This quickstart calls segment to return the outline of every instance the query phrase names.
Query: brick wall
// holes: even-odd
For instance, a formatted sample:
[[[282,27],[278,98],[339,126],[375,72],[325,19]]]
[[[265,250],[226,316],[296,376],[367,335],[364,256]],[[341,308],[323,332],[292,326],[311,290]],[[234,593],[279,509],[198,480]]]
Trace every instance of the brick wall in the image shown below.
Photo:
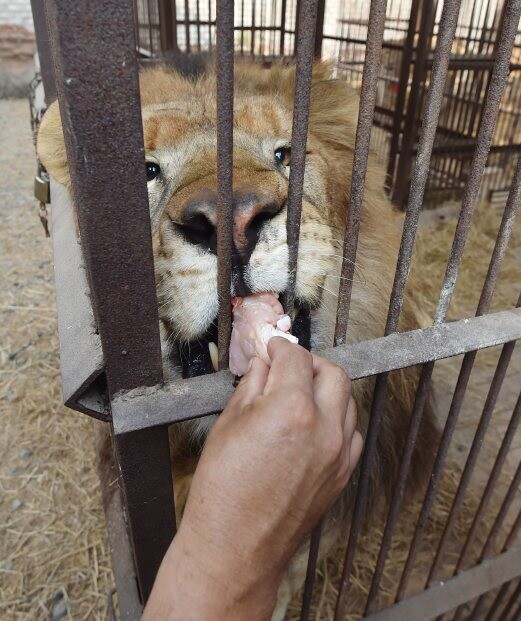
[[[34,74],[34,62],[33,58],[35,51],[34,32],[30,0],[0,0],[0,97],[9,97],[26,96],[28,89],[28,85]]]

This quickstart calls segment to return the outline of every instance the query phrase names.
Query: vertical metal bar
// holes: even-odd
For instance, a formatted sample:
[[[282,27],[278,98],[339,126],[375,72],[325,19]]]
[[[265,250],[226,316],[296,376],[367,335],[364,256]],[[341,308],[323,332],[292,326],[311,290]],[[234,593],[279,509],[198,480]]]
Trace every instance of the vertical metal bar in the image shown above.
[[[511,54],[521,13],[521,0],[508,0],[505,15],[505,26],[497,50],[494,66],[481,121],[475,150],[472,161],[470,174],[465,190],[460,215],[456,229],[453,243],[435,316],[435,324],[441,323],[444,319],[448,310],[454,289],[467,235],[478,196],[480,185],[492,139],[501,100],[508,74]]]
[[[504,87],[508,73],[509,62],[521,11],[521,2],[517,0],[509,0],[507,11],[508,19],[499,46],[481,125],[473,158],[470,176],[466,189],[449,261],[447,267],[435,317],[435,323],[439,324],[444,320],[455,285],[457,274],[479,189],[480,180],[483,172]],[[408,578],[434,497],[440,472],[446,455],[475,356],[474,351],[465,355],[459,375],[458,381],[430,482],[411,545],[398,590],[397,599],[403,598]],[[481,298],[479,308],[479,312],[485,312],[486,300]]]
[[[344,241],[343,256],[346,260],[342,264],[335,331],[335,345],[345,344],[358,239],[371,132],[375,106],[377,85],[380,67],[383,36],[385,24],[386,0],[375,0],[371,5],[369,14],[366,56],[363,72],[359,113],[356,136],[347,224]],[[360,470],[361,476],[351,524],[351,528],[344,563],[339,593],[337,600],[334,619],[340,621],[344,614],[352,564],[367,498],[368,471],[366,466],[372,463],[374,456],[374,447],[372,443],[365,447]],[[379,421],[370,419],[370,424],[375,430],[368,429],[368,433],[375,436]],[[384,381],[380,375],[376,383]]]
[[[322,528],[322,520],[313,530],[311,534],[310,545],[303,596],[300,617],[300,621],[308,621],[311,608],[311,603],[315,578]]]
[[[197,33],[197,48],[198,52],[201,52],[201,30],[200,9],[200,1],[196,0],[196,11]]]
[[[502,468],[508,454],[512,441],[521,419],[521,394],[520,394],[512,415],[509,425],[506,431],[491,472],[473,521],[468,533],[466,540],[455,568],[454,575],[462,570],[475,537],[477,529],[483,517],[485,511],[490,501]]]
[[[46,20],[44,3],[40,0],[31,0],[31,4],[40,69],[44,89],[46,105],[50,105],[56,97],[56,90],[48,34]]]
[[[516,495],[519,491],[519,487],[521,483],[521,461],[512,480],[499,512],[489,533],[480,557],[480,562],[489,556],[492,550],[492,546],[500,532],[506,518],[508,512],[514,500]]]
[[[176,5],[175,0],[158,0],[158,5],[160,28],[161,51],[164,52],[171,50],[178,50],[177,39]]]
[[[517,586],[512,593],[505,606],[502,614],[497,621],[507,621],[507,619],[511,619],[515,621],[520,618],[516,616],[515,611],[516,604],[520,602],[521,598],[521,581],[519,581]],[[512,617],[510,613],[514,613]]]
[[[288,185],[287,212],[288,275],[288,283],[283,302],[286,313],[291,314],[294,308],[298,250],[304,180],[308,126],[308,119],[311,93],[312,73],[314,46],[314,37],[317,13],[317,0],[303,0],[299,3],[300,9],[298,27],[297,56],[292,129],[291,152],[292,159]]]
[[[250,52],[253,57],[255,54],[255,42],[256,20],[256,1],[252,0],[252,5],[251,12],[252,10],[251,33],[251,39]]]
[[[286,4],[287,0],[282,0],[281,5],[281,20],[280,41],[279,54],[282,58],[285,54],[285,49],[286,19]]]
[[[413,148],[417,138],[418,130],[418,115],[422,96],[426,81],[427,71],[426,61],[428,56],[433,29],[436,10],[435,5],[437,0],[423,0],[422,5],[420,30],[416,52],[412,81],[409,94],[407,109],[404,121],[404,125],[400,151],[392,194],[392,200],[395,205],[402,207],[405,202],[409,185]]]
[[[152,55],[154,54],[154,47],[152,33],[152,6],[151,4],[152,0],[147,0],[147,14],[149,45],[149,50]]]
[[[191,52],[190,31],[190,11],[189,0],[185,0],[184,5],[184,14],[185,36],[185,50],[188,54]]]
[[[427,581],[427,585],[431,585],[436,579],[436,575],[443,560],[447,545],[462,504],[487,430],[496,404],[498,395],[508,367],[515,344],[514,341],[504,346],[489,390],[485,404],[461,478],[445,526]]]
[[[521,511],[520,511],[512,528],[505,542],[503,549],[505,550],[510,548],[513,544],[521,529]]]
[[[511,586],[513,581],[507,582],[502,585],[497,594],[488,611],[484,621],[492,621],[500,607],[508,591]],[[459,610],[463,610],[461,606]]]
[[[88,3],[71,3],[67,0],[47,0],[46,9],[70,174],[81,234],[82,248],[89,276],[96,320],[100,335],[110,396],[123,389],[156,385],[162,381],[162,367],[145,168],[137,66],[131,5],[125,0],[108,0],[96,10]],[[171,469],[167,428],[159,428],[114,437],[137,574],[142,596],[146,600],[161,561],[175,531]],[[114,158],[114,149],[125,154],[124,158]]]
[[[398,91],[395,104],[391,133],[391,137],[389,159],[387,169],[387,181],[390,188],[393,188],[393,183],[396,159],[398,153],[399,141],[402,129],[402,123],[404,115],[404,110],[408,88],[409,78],[414,48],[414,41],[419,10],[420,0],[412,0],[411,9],[407,34],[402,52],[400,70],[398,84]]]
[[[314,51],[314,55],[316,59],[320,59],[322,55],[323,32],[324,28],[324,20],[325,8],[326,0],[318,0],[317,20],[316,25],[315,38]]]
[[[234,83],[234,0],[218,0],[217,5],[217,156],[218,183],[217,196],[217,237],[219,310],[218,325],[218,337],[219,369],[228,368],[228,358],[231,329],[231,305],[230,301],[232,248],[233,203],[233,105]]]
[[[342,264],[335,331],[335,345],[345,344],[358,239],[368,157],[380,67],[383,35],[385,23],[386,0],[374,0],[371,4],[369,16],[366,55],[363,72],[358,121],[356,135],[347,223],[344,241],[343,256],[346,260]]]
[[[429,575],[428,580],[429,586],[435,579],[436,573],[443,559],[446,547],[474,469],[497,399],[515,344],[515,342],[506,344],[503,348],[498,364],[475,435],[460,481]],[[503,215],[495,245],[490,262],[476,314],[481,315],[487,312],[498,277],[502,261],[510,239],[513,225],[521,200],[521,158],[519,158],[514,179]]]
[[[500,509],[495,519],[492,527],[488,535],[481,554],[478,563],[490,556],[492,546],[500,533],[509,510],[515,498],[519,491],[519,487],[521,483],[521,463],[520,463],[510,484]],[[475,619],[480,618],[480,614],[483,609],[487,594],[483,594],[478,599],[471,613],[470,618]],[[462,606],[456,612],[456,619],[462,611]],[[501,551],[507,550],[509,546],[505,543]]]

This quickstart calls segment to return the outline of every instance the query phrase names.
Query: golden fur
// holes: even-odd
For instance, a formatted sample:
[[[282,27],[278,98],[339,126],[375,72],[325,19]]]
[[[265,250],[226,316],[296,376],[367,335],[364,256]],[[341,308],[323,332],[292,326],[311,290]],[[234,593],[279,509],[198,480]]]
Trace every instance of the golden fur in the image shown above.
[[[187,202],[217,185],[215,73],[212,69],[196,80],[189,80],[165,67],[142,72],[141,91],[146,160],[159,163],[163,174],[148,184],[163,345],[168,376],[180,375],[172,348],[178,341],[189,341],[203,334],[217,314],[216,256],[186,241],[175,227]],[[312,345],[315,350],[331,345],[341,262],[341,242],[346,219],[358,108],[358,97],[343,81],[332,79],[328,64],[314,66],[296,292],[297,298],[312,307]],[[236,66],[234,114],[234,191],[242,190],[268,196],[284,205],[289,170],[274,165],[273,150],[290,142],[295,68],[275,64],[269,71],[251,63]],[[371,154],[368,165],[347,341],[354,342],[382,336],[384,327],[400,236],[400,222],[384,192],[384,174]],[[415,368],[390,375],[385,412],[377,448],[378,463],[371,474],[371,498],[386,496],[392,491],[408,426],[417,375]],[[252,291],[284,291],[287,281],[286,215],[284,210],[265,223],[244,275]],[[182,509],[201,446],[212,419],[178,426],[172,434],[177,509]],[[46,112],[39,135],[38,152],[48,170],[59,182],[69,185],[66,158],[58,109],[56,104]],[[413,461],[413,487],[417,487],[426,475],[437,437],[433,414],[428,406]],[[282,589],[274,618],[282,619],[291,594],[303,583],[305,547],[292,565]],[[367,429],[373,381],[369,380],[354,383],[362,433]],[[422,324],[420,313],[411,298],[405,300],[400,329],[413,330]],[[322,550],[323,554],[346,529],[332,517]]]

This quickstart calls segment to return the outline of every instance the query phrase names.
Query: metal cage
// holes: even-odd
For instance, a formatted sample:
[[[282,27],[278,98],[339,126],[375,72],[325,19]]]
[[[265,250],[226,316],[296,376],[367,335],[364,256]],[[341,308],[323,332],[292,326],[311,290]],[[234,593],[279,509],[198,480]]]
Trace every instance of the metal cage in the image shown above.
[[[501,18],[492,40],[488,21],[468,22],[469,41],[486,47],[471,88],[453,79],[454,90],[445,91],[448,74],[469,71],[456,46],[463,0],[447,0],[438,7],[428,0],[413,0],[408,17],[394,17],[385,0],[354,4],[367,16],[342,18],[340,35],[328,35],[324,1],[274,2],[258,21],[256,5],[220,0],[215,4],[141,1],[108,0],[102,4],[61,0],[32,1],[46,98],[49,103],[57,93],[61,108],[73,195],[52,181],[53,235],[63,389],[66,405],[104,421],[111,428],[121,489],[106,508],[121,619],[137,619],[176,527],[167,425],[222,410],[233,389],[231,374],[226,369],[231,326],[230,305],[234,52],[254,54],[267,62],[281,55],[295,56],[297,65],[288,202],[289,286],[285,302],[286,312],[293,307],[305,158],[312,62],[329,40],[339,49],[338,70],[356,78],[360,87],[360,108],[353,165],[334,347],[321,353],[344,368],[353,379],[376,376],[370,421],[334,619],[344,618],[354,557],[367,498],[370,466],[374,459],[389,372],[414,365],[423,365],[397,484],[392,495],[364,618],[378,620],[431,618],[456,609],[455,618],[463,618],[463,604],[475,600],[471,618],[482,609],[486,593],[501,586],[488,614],[501,609],[518,619],[521,599],[521,548],[518,541],[521,513],[495,556],[492,550],[510,508],[518,496],[521,468],[516,471],[479,558],[469,559],[469,550],[521,418],[520,395],[452,578],[441,582],[437,579],[449,536],[471,476],[516,340],[521,337],[521,305],[490,314],[490,303],[521,198],[521,160],[511,157],[520,148],[491,149],[503,113],[517,120],[518,110],[507,111],[501,101],[506,88],[517,89],[511,77],[516,71],[521,0],[508,0],[500,7],[491,0],[479,10]],[[215,374],[163,383],[138,84],[138,58],[169,50],[185,52],[195,49],[216,51],[218,72],[218,262],[220,371]],[[406,205],[405,222],[384,337],[347,346],[345,342],[371,132],[392,123],[389,177],[404,177],[394,188]],[[436,360],[465,354],[438,452],[403,571],[394,606],[375,611],[380,579],[397,521],[412,452]],[[460,184],[461,210],[432,327],[405,333],[397,331],[420,212],[435,169],[443,180],[453,168]],[[410,597],[405,590],[436,491],[477,351],[496,345],[504,346],[426,587]],[[512,183],[475,317],[447,323],[446,319],[469,229],[487,166],[495,154],[506,155]],[[399,74],[382,78],[381,61],[400,44],[383,39],[389,28],[398,28],[405,38]],[[301,618],[308,619],[320,532],[313,533]],[[465,139],[466,161],[454,167],[451,148],[437,143],[436,127],[447,128],[452,140]],[[474,119],[464,123],[461,136],[449,125],[447,101],[461,102],[459,114]],[[385,109],[388,94],[378,89],[383,84],[397,84],[393,106]],[[81,250],[78,244],[71,201],[75,204],[81,235]],[[234,9],[241,17],[241,24],[234,26]],[[447,149],[449,166],[442,162],[443,149]],[[400,158],[409,170],[400,174]],[[112,157],[116,148],[125,158]],[[102,114],[95,106],[103,101]]]

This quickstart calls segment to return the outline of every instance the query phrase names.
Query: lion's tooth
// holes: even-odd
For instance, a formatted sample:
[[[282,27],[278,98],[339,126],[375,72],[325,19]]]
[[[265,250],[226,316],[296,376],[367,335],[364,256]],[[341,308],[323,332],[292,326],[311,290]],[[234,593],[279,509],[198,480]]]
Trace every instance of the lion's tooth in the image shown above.
[[[208,344],[210,356],[214,370],[215,371],[219,370],[218,369],[218,349],[217,345],[213,342],[209,342]]]

